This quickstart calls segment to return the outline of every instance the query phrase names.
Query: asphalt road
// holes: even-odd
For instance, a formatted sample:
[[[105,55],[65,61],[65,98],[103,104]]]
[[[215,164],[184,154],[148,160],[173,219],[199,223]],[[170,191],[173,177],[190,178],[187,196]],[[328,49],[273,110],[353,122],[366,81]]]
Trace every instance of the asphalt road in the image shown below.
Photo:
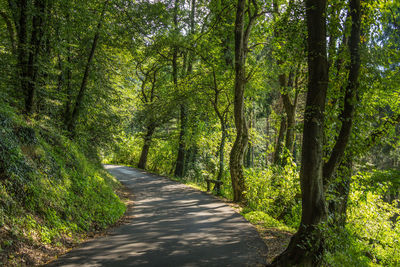
[[[133,192],[135,203],[132,211],[133,219],[128,223],[114,229],[110,235],[92,240],[62,256],[46,266],[182,266],[263,266],[266,261],[267,248],[254,228],[240,215],[235,212],[230,206],[207,194],[193,189],[189,187],[156,175],[150,174],[140,170],[121,166],[109,165],[104,167]]]

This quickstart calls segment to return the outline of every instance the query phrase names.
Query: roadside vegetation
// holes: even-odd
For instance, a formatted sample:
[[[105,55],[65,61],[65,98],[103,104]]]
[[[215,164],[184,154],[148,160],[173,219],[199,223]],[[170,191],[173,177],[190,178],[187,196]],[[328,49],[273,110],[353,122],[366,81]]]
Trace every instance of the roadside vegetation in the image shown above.
[[[400,173],[395,170],[367,170],[352,176],[346,215],[346,224],[342,227],[336,227],[324,226],[327,243],[327,252],[324,257],[323,266],[397,266],[400,262],[399,240],[400,236],[400,229],[399,220],[400,208],[396,193],[400,189],[399,184]],[[246,219],[255,225],[271,250],[267,258],[271,260],[285,249],[290,239],[300,225],[301,215],[301,202],[299,182],[299,168],[291,159],[285,167],[273,166],[266,168],[245,168],[245,173],[247,189],[245,205],[234,206]],[[194,168],[184,177],[172,177],[172,179],[188,184],[205,192],[207,187],[204,177],[216,178],[218,171],[215,164],[198,157]],[[138,151],[141,142],[136,142],[136,147],[121,145],[111,158],[106,158],[104,162],[129,165],[135,167],[138,159],[127,151]],[[161,161],[155,150],[153,154],[157,163],[152,166],[153,156],[149,156],[150,171],[172,176],[168,167],[168,160]],[[219,195],[214,190],[212,193],[232,201],[232,190],[228,168],[222,178],[223,184]],[[169,151],[166,147],[156,151]],[[159,166],[166,166],[165,170]],[[204,167],[208,164],[209,168]]]
[[[242,206],[242,215],[262,227],[266,237],[282,230],[284,243],[272,260],[272,266],[399,266],[400,262],[400,188],[400,94],[400,10],[399,1],[357,0],[212,0],[164,0],[156,1],[94,0],[90,1],[0,0],[0,240],[2,260],[14,264],[31,253],[18,251],[19,244],[56,247],[65,240],[75,240],[89,231],[106,228],[124,213],[124,207],[113,191],[119,184],[103,171],[100,162],[126,164],[168,176],[205,188],[207,178],[218,182],[213,191]]]
[[[104,170],[96,155],[91,155],[85,144],[70,140],[45,121],[25,120],[3,102],[0,108],[0,152],[0,266],[14,266],[42,264],[83,240],[90,234],[101,231],[113,224],[122,216],[125,210],[125,206],[114,192],[122,185]]]

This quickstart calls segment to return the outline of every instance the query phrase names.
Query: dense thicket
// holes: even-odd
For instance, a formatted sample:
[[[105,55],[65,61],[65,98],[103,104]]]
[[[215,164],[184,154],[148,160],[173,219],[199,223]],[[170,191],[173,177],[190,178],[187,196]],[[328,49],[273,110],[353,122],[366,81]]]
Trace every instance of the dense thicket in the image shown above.
[[[66,137],[65,142],[85,144],[83,151],[95,159],[100,155],[108,162],[128,164],[204,185],[206,179],[216,180],[214,191],[244,205],[246,217],[269,226],[297,230],[287,248],[272,264],[277,266],[352,265],[382,264],[395,266],[400,260],[400,254],[397,250],[400,227],[398,217],[400,143],[399,46],[400,7],[397,1],[351,0],[346,1],[300,0],[214,0],[128,1],[118,0],[88,1],[69,1],[25,0],[21,1],[0,1],[0,64],[5,67],[0,70],[0,100],[38,132],[45,126]]]

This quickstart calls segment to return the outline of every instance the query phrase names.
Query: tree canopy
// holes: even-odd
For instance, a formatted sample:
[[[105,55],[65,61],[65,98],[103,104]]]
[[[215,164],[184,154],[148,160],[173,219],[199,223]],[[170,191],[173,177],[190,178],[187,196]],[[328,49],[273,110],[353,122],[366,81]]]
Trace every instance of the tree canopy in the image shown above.
[[[189,0],[130,1],[118,0],[67,1],[31,0],[0,0],[0,105],[10,107],[28,122],[37,122],[54,129],[72,140],[87,143],[92,156],[107,162],[127,164],[205,186],[205,179],[215,180],[214,192],[241,204],[249,212],[260,212],[296,232],[287,247],[271,264],[277,266],[350,265],[357,261],[394,266],[400,262],[400,252],[396,249],[400,235],[399,206],[400,174],[400,6],[398,1],[352,0],[344,1],[302,0]],[[339,237],[349,241],[347,246]]]

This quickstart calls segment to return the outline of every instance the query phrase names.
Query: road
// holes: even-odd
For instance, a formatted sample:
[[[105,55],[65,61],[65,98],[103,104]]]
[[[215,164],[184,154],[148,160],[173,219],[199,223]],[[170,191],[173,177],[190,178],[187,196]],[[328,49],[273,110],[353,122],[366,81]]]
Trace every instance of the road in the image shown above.
[[[228,205],[212,196],[166,178],[128,167],[112,165],[105,165],[107,170],[131,190],[134,195],[134,208],[130,212],[133,219],[129,222],[116,228],[108,236],[97,238],[85,243],[46,266],[168,266],[174,267],[179,266],[265,266],[267,248],[254,227]]]

